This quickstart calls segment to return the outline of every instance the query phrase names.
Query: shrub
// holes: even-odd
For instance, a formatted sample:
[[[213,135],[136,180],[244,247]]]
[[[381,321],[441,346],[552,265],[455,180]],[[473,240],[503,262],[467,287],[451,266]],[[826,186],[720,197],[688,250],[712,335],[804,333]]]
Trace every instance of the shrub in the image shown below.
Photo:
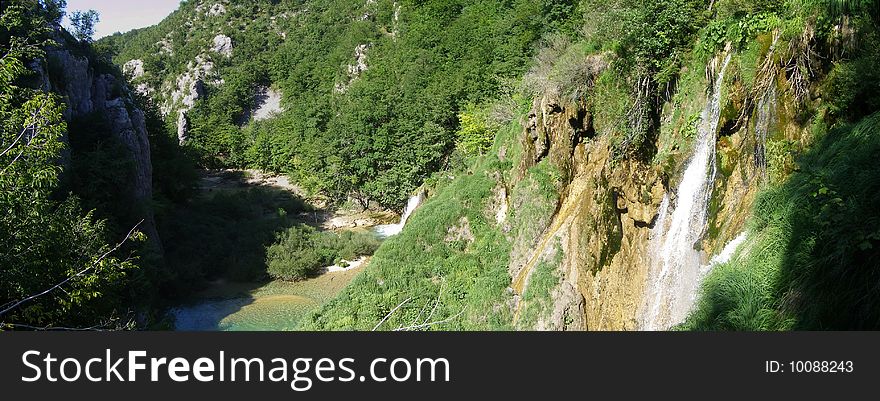
[[[304,225],[296,225],[278,235],[275,243],[267,248],[267,263],[269,275],[276,279],[287,280],[302,280],[317,273],[320,268],[333,264],[342,259],[351,260],[363,255],[371,255],[378,247],[378,239],[372,234],[347,231],[340,234],[329,232],[320,232],[312,227]]]
[[[493,142],[495,128],[491,127],[488,121],[486,112],[471,105],[458,115],[459,119],[459,128],[456,134],[457,137],[456,146],[459,150],[469,155],[480,155],[489,149]]]

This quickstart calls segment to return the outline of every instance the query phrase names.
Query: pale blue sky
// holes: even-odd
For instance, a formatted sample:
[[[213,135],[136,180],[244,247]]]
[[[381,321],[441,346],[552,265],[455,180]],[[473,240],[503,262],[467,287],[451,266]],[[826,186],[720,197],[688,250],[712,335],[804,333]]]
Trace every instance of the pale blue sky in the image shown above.
[[[116,32],[123,32],[156,24],[179,7],[180,0],[67,0],[67,12],[72,13],[73,11],[94,9],[100,13],[100,21],[96,26],[95,39],[111,35]],[[65,21],[66,26],[70,23]]]

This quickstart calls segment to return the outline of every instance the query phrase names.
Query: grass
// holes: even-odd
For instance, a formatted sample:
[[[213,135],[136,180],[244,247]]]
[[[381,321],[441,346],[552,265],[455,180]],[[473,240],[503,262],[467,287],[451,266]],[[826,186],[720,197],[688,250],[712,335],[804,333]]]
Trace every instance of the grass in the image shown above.
[[[411,216],[403,233],[386,240],[375,254],[369,267],[343,293],[305,323],[306,329],[348,329],[369,330],[396,306],[408,299],[386,322],[382,328],[391,328],[423,321],[432,308],[437,321],[461,313],[461,317],[440,327],[445,330],[481,327],[502,327],[504,310],[495,310],[505,296],[504,290],[510,281],[506,271],[509,246],[501,233],[492,227],[482,212],[484,200],[490,196],[494,183],[484,171],[461,177],[422,206]],[[447,241],[447,228],[455,225],[463,218],[467,218],[474,236],[473,242]]]
[[[731,262],[717,267],[706,280],[698,306],[681,328],[696,330],[779,330],[876,329],[880,328],[880,267],[876,262],[880,256],[880,210],[876,206],[880,200],[880,169],[875,158],[880,149],[880,114],[876,113],[856,124],[831,130],[820,137],[812,149],[798,160],[798,168],[788,180],[761,193],[755,207],[747,246]]]
[[[546,258],[541,260],[532,273],[525,291],[521,300],[523,304],[517,324],[518,328],[527,330],[534,329],[541,318],[545,317],[552,311],[553,305],[552,292],[560,283],[561,279],[559,269],[562,260],[563,252],[561,248],[561,244],[557,242],[554,253],[552,258]]]
[[[507,218],[517,226],[505,228],[505,223],[498,224],[487,206],[500,177],[510,180],[521,150],[518,140],[522,129],[515,118],[509,126],[501,129],[490,152],[483,156],[470,160],[470,166],[436,175],[431,181],[433,195],[413,213],[402,233],[386,240],[375,253],[369,266],[336,298],[304,320],[301,328],[312,330],[370,330],[387,315],[389,317],[378,329],[387,330],[429,322],[450,319],[441,324],[418,327],[429,330],[512,330],[511,296],[507,290],[511,279],[508,272],[513,244],[521,231],[529,227],[545,227],[554,211],[558,192],[559,174],[545,162],[530,169],[524,178],[510,190],[511,214],[515,209],[519,215]],[[450,227],[461,227],[463,221],[467,221],[473,239],[450,238]],[[532,241],[540,232],[522,236],[523,241]],[[502,161],[497,155],[503,148],[506,154]]]

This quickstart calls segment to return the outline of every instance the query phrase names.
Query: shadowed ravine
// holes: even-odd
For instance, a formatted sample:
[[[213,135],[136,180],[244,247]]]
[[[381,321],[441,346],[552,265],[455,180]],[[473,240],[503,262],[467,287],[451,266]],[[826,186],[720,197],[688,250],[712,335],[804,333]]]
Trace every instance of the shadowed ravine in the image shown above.
[[[325,266],[303,281],[268,281],[264,280],[266,268],[265,243],[241,248],[238,242],[232,242],[233,249],[225,249],[223,259],[234,259],[242,262],[228,266],[203,290],[169,311],[176,330],[191,331],[221,330],[226,331],[285,331],[295,329],[302,318],[336,296],[369,264],[369,257],[364,256],[341,265]],[[213,219],[220,219],[216,227],[237,226],[235,237],[242,237],[238,232],[252,233],[244,236],[272,238],[276,232],[294,224],[308,224],[321,231],[372,231],[379,239],[398,234],[402,230],[407,218],[424,199],[424,192],[412,196],[399,222],[391,224],[377,224],[388,219],[391,213],[318,208],[315,201],[304,201],[297,185],[292,185],[285,176],[272,176],[255,170],[207,172],[202,178],[199,187],[201,203],[195,202],[193,207]],[[298,212],[296,208],[286,208],[297,214],[292,217],[274,210],[284,206],[277,200],[291,198],[309,203],[308,207]],[[223,210],[230,207],[234,209],[242,208],[252,214],[232,220],[214,210]],[[234,202],[221,208],[206,208],[218,202]],[[210,239],[186,238],[193,242],[211,241]]]

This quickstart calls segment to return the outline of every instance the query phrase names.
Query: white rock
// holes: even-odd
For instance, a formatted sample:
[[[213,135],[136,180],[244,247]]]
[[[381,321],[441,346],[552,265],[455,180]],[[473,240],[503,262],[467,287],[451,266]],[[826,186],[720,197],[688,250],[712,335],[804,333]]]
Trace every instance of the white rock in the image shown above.
[[[282,95],[281,92],[271,89],[265,90],[258,94],[257,99],[258,100],[256,105],[257,109],[253,113],[253,119],[256,121],[266,120],[274,115],[283,111],[280,105]]]
[[[146,83],[140,83],[135,87],[135,91],[140,95],[149,97],[156,91]]]
[[[123,65],[123,73],[128,77],[133,80],[138,78],[144,75],[144,64],[142,60],[138,59],[134,59],[127,62]]]
[[[224,14],[226,11],[225,7],[221,4],[220,3],[216,3],[209,9],[206,15],[211,16],[216,16]]]
[[[159,48],[159,53],[162,54],[173,55],[174,53],[173,48],[173,44],[171,39],[166,37],[160,41],[155,43]]]
[[[343,93],[347,91],[348,87],[364,72],[368,69],[367,60],[367,51],[371,45],[368,44],[361,44],[356,47],[354,53],[355,59],[355,63],[347,66],[348,81],[344,83],[336,83],[334,90],[339,93]]]
[[[213,50],[218,53],[226,57],[230,57],[232,54],[232,39],[225,35],[220,34],[214,37],[213,42]]]

